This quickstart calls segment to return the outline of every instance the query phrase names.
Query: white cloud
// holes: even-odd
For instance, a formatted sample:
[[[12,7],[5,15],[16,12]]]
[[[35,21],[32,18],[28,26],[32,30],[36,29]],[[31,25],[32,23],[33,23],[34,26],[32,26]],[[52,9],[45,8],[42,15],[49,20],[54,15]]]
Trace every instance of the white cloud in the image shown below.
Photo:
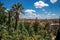
[[[49,13],[46,15],[50,16],[52,14]]]
[[[35,12],[37,11],[31,9],[28,9],[24,11],[27,13],[33,14],[31,13]]]
[[[56,0],[50,0],[51,3],[56,3],[58,1]]]
[[[41,16],[38,14],[32,12],[32,13],[29,12],[24,15],[20,16],[20,18],[32,19],[36,19],[37,16],[38,20]],[[26,10],[25,12],[27,12]]]
[[[54,14],[48,13],[46,17],[48,19],[58,18],[58,15],[57,15],[53,13]]]
[[[34,16],[36,16],[35,12],[33,15],[33,13],[29,15]]]
[[[52,13],[53,14],[49,13],[46,15],[51,16],[56,16],[56,14]]]
[[[43,2],[44,1],[37,1],[39,2],[35,2],[34,5],[36,8],[41,8],[49,6],[48,4]]]
[[[29,15],[29,18],[34,19],[37,17],[39,19],[41,16],[39,14],[33,13]]]
[[[6,9],[5,12],[7,12],[11,9]]]
[[[52,14],[53,16],[57,14]]]
[[[31,15],[26,15],[28,16],[24,15],[21,17],[20,15],[20,18],[32,19],[36,19],[36,16],[39,20],[40,16],[41,15],[35,14]]]
[[[38,18],[42,17],[40,15],[35,13],[37,11],[30,9],[29,9],[25,10],[25,12],[26,14],[21,16],[24,16],[20,18],[32,19],[35,19],[37,17]]]

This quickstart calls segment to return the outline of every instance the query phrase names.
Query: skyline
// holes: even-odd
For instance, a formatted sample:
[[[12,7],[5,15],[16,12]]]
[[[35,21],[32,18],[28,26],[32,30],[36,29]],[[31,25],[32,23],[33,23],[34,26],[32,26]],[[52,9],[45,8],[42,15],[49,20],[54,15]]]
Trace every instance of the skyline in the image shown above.
[[[59,12],[60,8],[60,0],[29,0],[31,1],[27,0],[0,0],[0,2],[1,2],[5,5],[2,5],[8,9],[11,9],[12,5],[17,3],[21,3],[22,4],[24,8],[24,13],[26,14],[20,14],[20,18],[35,19],[37,17],[39,19],[47,19],[45,18],[50,19],[52,19],[59,18],[60,14],[60,10]]]

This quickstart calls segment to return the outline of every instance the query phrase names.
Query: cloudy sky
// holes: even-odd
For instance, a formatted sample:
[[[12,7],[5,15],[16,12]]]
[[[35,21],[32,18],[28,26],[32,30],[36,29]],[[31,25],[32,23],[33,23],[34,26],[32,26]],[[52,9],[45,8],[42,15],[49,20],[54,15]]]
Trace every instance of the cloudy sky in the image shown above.
[[[19,2],[20,3],[22,4],[24,8],[24,13],[26,14],[20,14],[20,18],[35,19],[37,17],[39,19],[47,19],[45,18],[50,19],[52,19],[59,18],[60,14],[60,0],[0,0],[0,2],[3,2],[5,4],[3,6],[7,8],[7,9],[11,9],[12,5]]]

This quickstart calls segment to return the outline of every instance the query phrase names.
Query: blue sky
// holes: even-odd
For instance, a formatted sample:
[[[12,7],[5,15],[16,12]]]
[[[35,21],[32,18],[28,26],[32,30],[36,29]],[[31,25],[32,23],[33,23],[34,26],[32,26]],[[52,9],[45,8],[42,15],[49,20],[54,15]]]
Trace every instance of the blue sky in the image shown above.
[[[47,19],[45,18],[50,19],[58,18],[60,15],[60,0],[0,0],[0,2],[4,3],[4,5],[2,5],[8,9],[11,9],[12,5],[17,3],[21,3],[23,5],[24,9],[25,16],[24,14],[19,15],[21,16],[19,17],[21,18],[34,19],[37,17],[39,19]]]

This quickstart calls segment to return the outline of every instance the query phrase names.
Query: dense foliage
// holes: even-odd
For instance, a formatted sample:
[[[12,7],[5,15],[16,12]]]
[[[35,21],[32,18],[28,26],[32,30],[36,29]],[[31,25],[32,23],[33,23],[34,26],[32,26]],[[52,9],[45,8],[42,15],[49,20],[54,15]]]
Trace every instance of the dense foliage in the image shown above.
[[[10,28],[10,29],[9,33],[6,29],[6,26],[2,25],[0,25],[0,35],[2,38],[0,39],[5,40],[51,40],[51,37],[49,33],[48,34],[44,28],[46,27],[41,26],[37,27],[38,29],[37,30],[37,34],[34,29],[36,29],[32,26],[33,27],[29,26],[32,25],[28,22],[24,22],[26,23],[19,22],[18,29],[16,30],[15,31],[13,26],[12,28],[13,25],[15,23],[10,24],[12,25]]]

